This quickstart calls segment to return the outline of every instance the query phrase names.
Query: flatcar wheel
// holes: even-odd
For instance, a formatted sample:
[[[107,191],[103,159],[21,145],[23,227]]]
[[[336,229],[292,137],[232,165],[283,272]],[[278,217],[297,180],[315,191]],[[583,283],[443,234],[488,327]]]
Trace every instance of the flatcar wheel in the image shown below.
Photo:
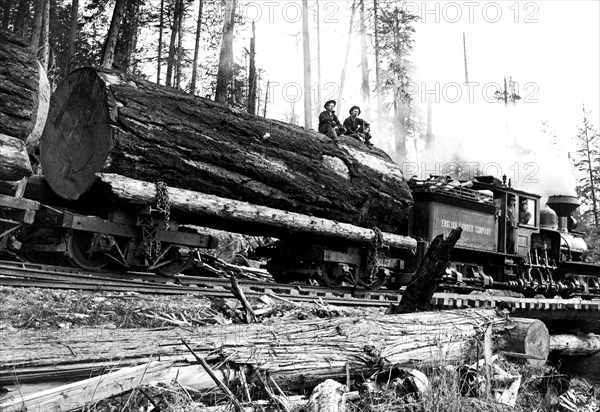
[[[93,248],[94,233],[75,230],[72,230],[66,237],[67,251],[69,260],[73,266],[85,269],[94,270],[98,270],[106,267],[111,260],[109,256],[104,252],[94,251]]]
[[[333,287],[337,287],[341,286],[344,277],[344,273],[342,269],[339,265],[335,264],[322,264],[321,276],[317,280],[322,286]]]
[[[169,262],[156,267],[154,270],[157,274],[168,277],[172,277],[178,275],[189,267],[193,260],[193,253],[188,257],[183,257],[180,253],[178,248],[172,247],[168,253],[166,259]]]
[[[41,264],[58,265],[63,264],[64,256],[48,250],[60,243],[60,235],[56,231],[49,229],[38,229],[26,233],[23,239],[23,245],[20,252],[23,258],[29,262]]]

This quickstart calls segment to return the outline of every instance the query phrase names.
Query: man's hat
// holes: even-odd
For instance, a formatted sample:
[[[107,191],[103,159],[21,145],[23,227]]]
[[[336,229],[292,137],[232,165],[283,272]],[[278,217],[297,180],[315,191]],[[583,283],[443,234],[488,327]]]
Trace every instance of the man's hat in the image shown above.
[[[360,116],[361,111],[360,107],[356,106],[352,106],[349,111],[350,114],[352,114],[352,112],[354,109],[358,109],[359,113],[358,113]]]
[[[334,100],[328,100],[326,103],[325,101],[324,108],[327,109],[327,106],[331,103],[333,103],[335,107],[336,103],[336,101]]]

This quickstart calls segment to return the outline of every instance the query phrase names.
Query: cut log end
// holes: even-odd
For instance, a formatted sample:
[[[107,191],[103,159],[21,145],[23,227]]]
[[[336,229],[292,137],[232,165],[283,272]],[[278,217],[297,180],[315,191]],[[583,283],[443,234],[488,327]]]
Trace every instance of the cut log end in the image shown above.
[[[24,177],[28,177],[32,175],[32,169],[24,142],[19,139],[1,134],[0,135],[0,180],[9,181],[13,181],[20,180]]]
[[[41,141],[41,157],[42,169],[49,184],[55,193],[68,200],[76,200],[90,188],[96,179],[95,173],[99,172],[105,164],[112,145],[112,133],[109,116],[109,110],[105,96],[106,91],[95,71],[83,69],[78,71],[66,80],[67,84],[60,87],[52,96],[49,117],[52,121],[47,122]]]
[[[535,319],[514,319],[514,328],[508,331],[506,344],[504,349],[511,352],[525,355],[530,359],[529,363],[536,365],[545,363],[550,351],[550,337],[548,329],[542,321]]]

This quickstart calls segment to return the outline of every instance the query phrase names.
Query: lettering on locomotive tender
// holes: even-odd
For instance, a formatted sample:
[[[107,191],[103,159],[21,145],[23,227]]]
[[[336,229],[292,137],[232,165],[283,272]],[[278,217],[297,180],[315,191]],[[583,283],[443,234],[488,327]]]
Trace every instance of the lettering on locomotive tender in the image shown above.
[[[454,229],[460,226],[463,230],[463,232],[469,232],[482,235],[489,236],[492,234],[491,228],[461,222],[460,225],[458,222],[445,219],[441,219],[441,227],[444,228]]]

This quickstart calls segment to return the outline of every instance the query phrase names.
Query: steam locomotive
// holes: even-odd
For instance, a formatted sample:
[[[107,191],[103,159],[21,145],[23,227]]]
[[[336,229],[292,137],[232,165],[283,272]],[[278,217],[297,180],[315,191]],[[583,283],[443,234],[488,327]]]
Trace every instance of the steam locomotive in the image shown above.
[[[277,282],[307,281],[313,279],[326,286],[333,287],[349,284],[371,288],[398,289],[408,283],[420,264],[430,243],[439,234],[446,236],[455,228],[462,227],[461,237],[454,248],[441,284],[442,288],[465,292],[484,289],[503,289],[519,292],[526,296],[600,297],[600,266],[584,262],[586,247],[583,233],[577,232],[571,215],[580,204],[573,196],[551,196],[546,204],[551,208],[541,208],[539,195],[515,189],[494,177],[484,176],[463,182],[437,177],[425,180],[410,179],[409,183],[415,203],[399,232],[417,240],[417,249],[401,249],[382,245],[375,240],[369,245],[299,234],[292,234],[256,252],[267,260],[266,267]],[[183,272],[198,264],[198,250],[216,248],[217,241],[197,228],[181,224],[169,218],[167,207],[133,206],[115,211],[98,212],[91,216],[73,209],[47,206],[18,196],[0,195],[0,251],[39,263],[67,263],[80,268],[96,270],[112,265],[129,269],[153,271],[166,277]],[[519,205],[519,219],[513,207]]]
[[[600,266],[584,262],[587,247],[583,233],[577,232],[572,214],[580,204],[574,196],[551,196],[546,204],[550,207],[541,208],[539,195],[515,189],[492,176],[481,176],[467,182],[460,182],[441,177],[424,180],[413,179],[408,182],[415,202],[405,226],[401,232],[418,239],[416,251],[396,250],[384,247],[377,250],[377,272],[369,270],[369,251],[355,246],[340,245],[326,240],[318,241],[302,238],[285,239],[262,253],[270,259],[267,268],[278,281],[287,281],[314,276],[327,286],[338,286],[348,281],[374,287],[384,284],[388,289],[399,289],[410,281],[431,242],[439,234],[446,236],[455,228],[462,227],[461,237],[454,248],[440,287],[463,292],[485,289],[503,289],[519,292],[528,297],[541,294],[549,298],[558,295],[567,298],[576,295],[591,298],[600,296]],[[519,204],[520,218],[512,222],[511,204]]]

